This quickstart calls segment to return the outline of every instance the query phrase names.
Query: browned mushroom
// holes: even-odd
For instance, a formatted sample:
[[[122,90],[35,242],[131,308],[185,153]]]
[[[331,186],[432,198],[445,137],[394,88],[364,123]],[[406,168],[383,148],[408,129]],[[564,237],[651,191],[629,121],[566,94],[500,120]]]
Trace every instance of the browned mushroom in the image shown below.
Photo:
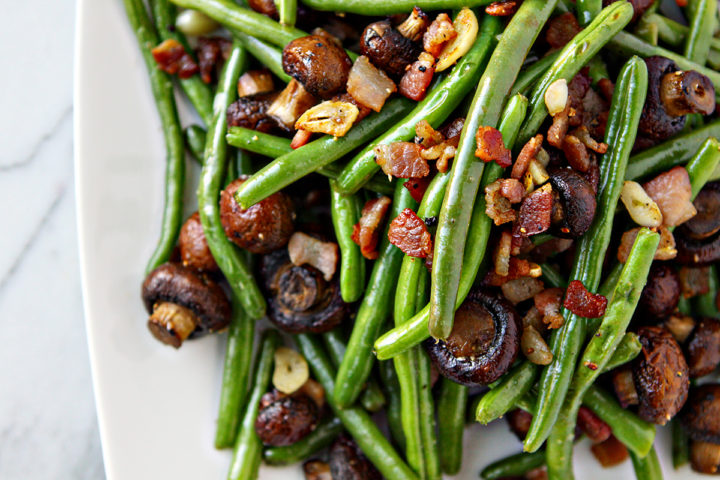
[[[698,322],[689,339],[686,349],[686,357],[691,378],[695,378],[703,376],[713,372],[720,363],[720,321],[714,318],[703,318]]]
[[[330,99],[345,88],[352,63],[346,52],[335,42],[325,35],[311,35],[295,39],[285,46],[282,58],[284,71],[303,85],[306,91],[315,96],[324,99]]]
[[[271,116],[267,112],[270,106],[277,96],[277,93],[271,92],[242,96],[230,105],[227,111],[227,120],[228,126],[236,126],[250,129],[265,133],[271,132],[276,129],[280,128],[280,124]]]
[[[521,409],[515,409],[508,412],[505,417],[510,429],[517,437],[521,441],[523,441],[528,433],[533,416],[529,413]]]
[[[277,9],[274,0],[248,0],[248,5],[251,9],[255,11],[263,14],[269,17],[277,19],[278,15]]]
[[[305,475],[305,480],[333,480],[329,464],[320,460],[315,459],[306,461],[303,465],[303,471]]]
[[[720,182],[708,182],[699,193],[693,202],[693,204],[697,212],[696,215],[681,225],[678,230],[678,235],[683,235],[695,240],[703,240],[714,235],[720,231]]]
[[[358,446],[347,435],[341,435],[333,444],[330,449],[329,462],[331,472],[333,480],[381,480],[382,476],[360,450]]]
[[[392,77],[399,78],[405,73],[407,67],[417,59],[422,50],[419,44],[402,35],[397,29],[393,28],[389,21],[380,21],[368,25],[363,32],[360,43],[361,53],[369,58],[374,65]]]
[[[655,262],[651,267],[647,282],[642,292],[638,306],[640,311],[649,315],[653,318],[650,323],[655,319],[662,319],[673,313],[677,307],[680,296],[680,282],[676,270],[663,262]]]
[[[681,423],[691,439],[698,441],[708,442],[720,444],[720,384],[716,383],[709,383],[691,389],[687,402],[684,407],[680,417]]]
[[[507,372],[517,356],[520,345],[520,319],[515,310],[501,295],[480,289],[476,289],[471,292],[455,314],[454,326],[449,337],[443,341],[437,341],[431,338],[425,342],[425,346],[432,360],[442,375],[458,383],[469,386],[486,385],[494,381]]]
[[[690,447],[690,461],[691,467],[694,471],[705,474],[717,474],[720,468],[720,445],[710,442],[692,441]]]
[[[255,430],[263,444],[271,446],[284,446],[293,444],[305,437],[317,427],[320,415],[318,407],[314,401],[307,395],[299,392],[291,395],[286,395],[274,390],[263,395],[260,404],[260,409],[254,425]]]
[[[148,328],[155,338],[178,349],[187,338],[221,330],[229,324],[231,315],[231,306],[221,287],[215,282],[191,269],[175,263],[165,263],[148,274],[142,286],[142,299],[147,310],[151,315],[148,321]]]
[[[217,271],[218,267],[210,251],[199,216],[198,212],[195,212],[186,220],[181,229],[178,242],[181,260],[184,265],[197,270],[210,272]]]
[[[295,215],[291,199],[284,193],[278,192],[264,199],[247,209],[243,209],[234,198],[235,193],[240,187],[247,177],[243,176],[231,182],[221,193],[220,204],[220,217],[226,235],[233,243],[256,254],[261,254],[270,252],[286,245],[294,230],[293,226]]]
[[[552,228],[555,235],[564,238],[580,238],[590,227],[595,215],[597,204],[593,188],[581,175],[570,169],[556,169],[550,175],[550,182],[552,186],[554,198],[552,217]]]
[[[642,345],[642,352],[634,361],[632,367],[634,383],[639,397],[639,416],[647,421],[663,425],[673,418],[682,407],[687,399],[689,384],[689,372],[687,364],[680,347],[672,335],[661,327],[643,327],[638,330],[638,335]]]
[[[293,265],[286,250],[282,249],[264,256],[261,263],[261,271],[269,297],[268,318],[284,331],[291,333],[319,333],[329,331],[341,322],[347,311],[347,307],[341,297],[337,278],[327,282],[320,271],[308,265],[297,266]]]

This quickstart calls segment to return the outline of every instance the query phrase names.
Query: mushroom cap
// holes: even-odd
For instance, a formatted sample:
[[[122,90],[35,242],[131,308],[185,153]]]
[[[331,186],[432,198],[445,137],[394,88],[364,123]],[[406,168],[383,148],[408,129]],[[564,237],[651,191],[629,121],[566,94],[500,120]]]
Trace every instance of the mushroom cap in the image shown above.
[[[328,99],[345,89],[352,63],[346,52],[336,43],[331,39],[322,35],[308,35],[294,40],[287,44],[283,50],[282,58],[283,70],[289,75],[297,80],[310,94],[323,99]]]
[[[680,417],[683,426],[691,438],[696,441],[702,441],[720,444],[720,384],[716,383],[710,383],[697,387],[693,387],[690,392],[687,402],[684,407]]]
[[[641,133],[648,137],[657,141],[664,140],[671,137],[683,129],[686,121],[686,116],[669,116],[661,97],[661,90],[662,78],[667,74],[680,70],[676,63],[666,57],[652,56],[645,59],[648,70],[648,92],[638,128]]]
[[[392,77],[399,78],[405,73],[406,67],[414,62],[422,50],[419,44],[405,37],[386,20],[372,23],[365,28],[361,37],[360,48],[363,55],[369,58],[372,64]]]
[[[553,170],[550,175],[550,181],[554,193],[557,193],[562,209],[562,220],[553,226],[553,233],[562,238],[579,238],[589,230],[595,215],[597,204],[594,190],[585,178],[573,170],[568,168]]]
[[[142,285],[142,298],[147,311],[151,314],[156,303],[165,302],[176,304],[191,310],[199,320],[198,325],[192,336],[221,330],[229,324],[231,319],[231,306],[223,290],[219,285],[209,278],[181,265],[174,263],[165,263],[149,273]]]

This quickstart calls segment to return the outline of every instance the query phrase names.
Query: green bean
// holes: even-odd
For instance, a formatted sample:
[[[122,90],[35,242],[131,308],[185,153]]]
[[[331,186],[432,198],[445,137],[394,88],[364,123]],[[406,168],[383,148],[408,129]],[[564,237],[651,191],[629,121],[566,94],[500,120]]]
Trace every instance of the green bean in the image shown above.
[[[626,176],[626,180],[634,180],[664,172],[675,166],[687,163],[709,137],[720,138],[720,120],[716,120],[691,132],[681,134],[651,148],[632,156],[629,161]]]
[[[235,30],[234,35],[239,40],[252,56],[256,58],[263,66],[267,68],[280,79],[283,83],[290,83],[291,77],[285,73],[282,64],[282,51],[274,46],[269,44],[250,35]]]
[[[423,447],[419,414],[419,390],[417,374],[416,349],[412,349],[394,358],[393,361],[400,388],[401,410],[401,418],[405,441],[405,457],[410,467],[418,474],[419,478],[426,478]]]
[[[146,274],[168,260],[176,244],[183,218],[183,192],[185,177],[185,155],[181,128],[176,107],[172,81],[168,75],[159,69],[149,49],[158,44],[158,38],[143,2],[139,0],[124,0],[125,10],[138,43],[149,75],[151,88],[154,97],[164,133],[166,149],[166,163],[164,207],[160,239],[146,267]]]
[[[526,67],[524,66],[513,85],[509,95],[512,96],[518,93],[527,94],[528,90],[536,83],[556,60],[559,55],[559,51],[549,53],[537,61]]]
[[[327,400],[331,408],[366,456],[375,466],[385,478],[400,480],[413,480],[417,478],[411,470],[392,447],[369,415],[363,409],[356,407],[341,408],[334,400],[333,395],[328,395]],[[296,336],[297,345],[308,362],[315,378],[320,382],[326,392],[335,392],[335,372],[327,356],[316,338],[307,334],[301,334]]]
[[[636,333],[628,332],[623,335],[623,336],[613,354],[603,369],[602,373],[606,373],[633,360],[640,353],[642,346]]]
[[[258,414],[261,397],[268,389],[272,372],[274,353],[279,343],[279,337],[275,331],[269,330],[264,333],[257,356],[253,378],[253,383],[248,400],[247,405],[234,446],[233,456],[228,474],[228,480],[251,480],[256,479],[261,459],[263,445],[255,430],[255,422]]]
[[[693,314],[693,310],[691,305],[690,300],[681,295],[679,300],[678,303],[678,311],[683,314],[691,316]]]
[[[202,120],[207,126],[212,121],[213,115],[213,109],[212,102],[213,94],[210,86],[204,83],[199,75],[195,74],[188,78],[180,78],[179,82],[182,88]],[[161,40],[165,40],[172,39],[182,44],[186,51],[192,55],[192,51],[189,47],[187,40],[180,30],[175,28],[175,18],[176,14],[174,6],[170,4],[168,0],[152,0],[150,3],[155,20],[155,24]]]
[[[458,384],[446,378],[442,378],[440,395],[438,403],[438,413],[438,446],[442,471],[449,475],[454,475],[461,469],[463,446],[462,441],[463,437],[468,397],[468,387]]]
[[[372,345],[377,338],[390,310],[394,292],[393,288],[402,262],[403,254],[400,249],[390,243],[385,232],[379,248],[380,255],[374,263],[372,272],[367,286],[365,295],[358,310],[346,353],[339,368],[333,397],[336,404],[342,408],[350,405],[354,402],[369,374],[373,364]],[[398,182],[396,188],[389,218],[394,219],[406,208],[414,208],[414,202],[408,189]]]
[[[386,130],[411,108],[412,102],[404,98],[396,98],[386,103],[381,112],[373,114],[356,125],[344,137],[334,137],[330,135],[326,135],[321,138],[277,158],[259,171],[245,182],[236,194],[236,199],[245,209],[306,175],[341,158],[359,146]],[[339,190],[343,193],[349,193],[339,185],[342,180],[342,175],[338,182]]]
[[[619,262],[616,262],[611,270],[608,274],[606,278],[601,285],[598,290],[598,294],[605,296],[606,298],[610,296],[614,290],[623,269],[623,264]]]
[[[420,347],[416,347],[419,395],[419,403],[420,433],[423,446],[426,478],[430,480],[440,480],[442,475],[439,454],[438,438],[436,428],[435,404],[432,392],[432,376],[431,363],[425,351]],[[430,278],[427,274],[423,278]]]
[[[659,243],[659,234],[643,227],[637,236],[617,284],[607,306],[601,325],[591,339],[582,355],[563,405],[547,442],[547,453],[548,475],[550,479],[569,479],[573,477],[571,462],[574,434],[578,411],[587,388],[598,378],[618,346],[629,324],[647,280],[647,276],[656,250]]]
[[[642,457],[631,451],[630,455],[637,480],[662,480],[663,478],[662,470],[660,466],[656,451],[653,447],[646,456]]]
[[[640,38],[646,42],[654,46],[657,46],[659,42],[659,26],[657,23],[647,22],[638,22],[638,23],[633,33]]]
[[[340,282],[341,296],[345,302],[350,303],[357,301],[362,295],[365,284],[365,261],[361,254],[359,246],[352,239],[353,227],[359,220],[362,205],[359,198],[354,195],[346,196],[338,192],[334,181],[330,181],[331,201],[331,211],[334,228],[341,255],[340,268]]]
[[[474,282],[485,252],[492,224],[492,220],[485,214],[485,204],[484,195],[479,195],[475,203],[471,219],[467,245],[465,251],[456,308],[460,305],[467,295]],[[375,344],[375,350],[379,359],[388,359],[418,344],[429,337],[428,322],[430,306],[426,306],[404,325],[391,330],[378,339]],[[517,94],[509,100],[500,123],[499,129],[508,148],[512,148],[516,140],[519,128],[527,110],[527,100],[524,96]],[[481,185],[483,189],[502,175],[503,169],[492,162],[484,172]]]
[[[239,250],[225,236],[219,213],[219,193],[227,165],[227,145],[225,140],[226,128],[226,110],[236,94],[236,87],[239,73],[246,59],[245,51],[239,44],[235,43],[221,75],[214,104],[215,112],[213,121],[209,126],[204,157],[204,164],[200,177],[198,192],[199,214],[209,248],[234,293],[239,299],[250,318],[256,319],[264,317],[265,307],[265,300],[252,274]]]
[[[720,142],[715,138],[708,138],[701,146],[693,157],[686,166],[691,184],[692,198],[694,199],[707,182],[720,162]]]
[[[639,23],[648,22],[654,23],[658,25],[658,32],[660,40],[672,47],[678,47],[684,44],[689,31],[689,27],[673,20],[655,13],[644,14]],[[711,37],[709,41],[711,51],[717,52],[720,51],[720,38]]]
[[[628,24],[633,14],[633,7],[627,2],[615,2],[602,10],[587,27],[575,36],[562,50],[554,64],[536,84],[530,97],[531,112],[523,125],[519,137],[519,144],[522,145],[538,132],[548,113],[544,98],[545,92],[552,83],[560,79],[564,79],[569,82],[600,49]]]
[[[413,9],[413,7],[417,7],[425,11],[458,9],[464,7],[475,7],[489,4],[493,0],[395,0],[391,2],[380,0],[304,0],[302,3],[313,9],[324,11],[339,11],[364,15],[379,16],[404,13],[405,14]]]
[[[656,46],[651,45],[646,42],[627,32],[619,32],[608,42],[607,47],[616,53],[627,57],[635,55],[645,58],[657,55],[668,58],[676,63],[681,70],[694,70],[708,77],[714,85],[716,93],[716,99],[720,97],[720,73],[699,64],[691,61],[681,55],[666,49]]]
[[[704,66],[707,61],[714,29],[717,21],[717,0],[694,0],[692,13],[689,19],[689,33],[687,36],[684,51],[684,56],[689,60]]]
[[[480,474],[483,479],[490,480],[499,480],[508,477],[521,477],[531,470],[542,467],[545,463],[545,450],[541,450],[531,453],[524,452],[510,456],[492,463],[483,469]]]
[[[672,460],[674,469],[678,469],[689,463],[689,440],[680,422],[676,419],[671,422],[672,438]]]
[[[468,115],[463,127],[450,175],[450,180],[440,213],[435,238],[430,300],[430,307],[428,329],[434,338],[446,339],[452,330],[455,308],[458,296],[463,259],[472,212],[467,206],[474,204],[483,174],[484,163],[474,155],[476,147],[475,134],[480,126],[496,127],[499,122],[503,105],[528,52],[554,8],[556,1],[529,0],[522,3],[506,28],[488,63],[487,67],[480,80]]]
[[[374,146],[409,140],[414,137],[416,124],[422,120],[428,121],[434,128],[438,128],[460,103],[474,85],[497,34],[501,28],[501,21],[496,17],[486,16],[481,23],[479,34],[472,47],[459,61],[448,75],[428,93],[424,100],[416,104],[415,108],[405,117],[372,142],[351,160],[338,181],[339,187],[344,193],[354,193],[380,168],[375,161]]]
[[[498,385],[484,395],[477,406],[476,413],[476,420],[483,424],[487,424],[493,420],[501,417],[510,410],[514,408],[520,398],[530,391],[536,380],[538,375],[538,366],[528,361],[524,361],[515,367],[503,377]]]
[[[304,461],[318,452],[323,449],[330,446],[335,439],[343,430],[342,422],[336,417],[332,417],[331,419],[324,421],[318,425],[316,429],[299,441],[287,446],[266,448],[263,453],[263,457],[266,463],[270,465],[288,465]]]
[[[577,0],[576,3],[577,18],[581,25],[585,26],[591,23],[592,20],[599,14],[602,9],[602,0]]]
[[[589,71],[588,72],[592,82],[592,85],[596,85],[603,79],[610,79],[609,74],[607,66],[600,55],[597,55],[588,62]]]
[[[278,12],[280,24],[292,27],[295,25],[297,13],[297,0],[275,0],[275,4]]]
[[[402,422],[402,406],[399,383],[393,362],[389,361],[379,362],[380,375],[385,389],[385,393],[388,399],[386,415],[387,413],[388,424],[391,435],[398,448],[403,451],[405,450],[405,440]]]
[[[634,143],[638,124],[643,107],[647,90],[647,68],[641,59],[634,57],[621,68],[612,101],[606,131],[605,142],[609,147],[600,164],[600,183],[598,190],[596,214],[589,230],[579,241],[570,279],[581,281],[589,291],[596,291],[599,286],[603,260],[610,241],[613,221],[625,175],[628,158]],[[564,308],[562,314],[565,319],[563,326],[552,333],[550,345],[554,355],[553,362],[544,369],[540,378],[537,405],[538,415],[534,416],[524,444],[527,451],[536,451],[547,438],[563,404],[585,335],[585,324],[583,319]]]
[[[541,265],[542,271],[542,276],[546,283],[550,285],[551,287],[566,288],[568,282],[556,268],[549,264],[545,263]]]
[[[202,165],[204,154],[204,149],[206,141],[206,131],[198,125],[191,125],[184,130],[184,137],[185,145],[192,157],[198,164]]]
[[[717,307],[716,300],[720,283],[718,277],[718,273],[716,265],[709,265],[709,290],[707,293],[699,295],[693,299],[694,311],[699,315],[705,317],[720,318],[720,313]]]

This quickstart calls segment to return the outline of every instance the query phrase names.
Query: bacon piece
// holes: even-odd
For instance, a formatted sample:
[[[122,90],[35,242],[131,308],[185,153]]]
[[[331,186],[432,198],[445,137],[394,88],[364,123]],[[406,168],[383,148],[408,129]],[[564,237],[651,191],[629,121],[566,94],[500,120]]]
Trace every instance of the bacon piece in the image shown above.
[[[603,97],[606,101],[610,102],[614,93],[615,84],[611,80],[606,78],[603,78],[599,80],[597,85]]]
[[[418,60],[413,63],[400,80],[398,89],[400,94],[412,100],[421,101],[425,96],[434,75],[435,69],[435,61],[434,57],[426,52],[422,52]]]
[[[521,150],[513,165],[511,176],[514,179],[521,179],[527,170],[531,160],[535,158],[542,147],[543,139],[544,138],[542,134],[538,134],[526,143]]]
[[[506,0],[504,1],[496,1],[492,3],[485,8],[485,13],[492,16],[499,16],[499,17],[512,15],[516,12],[517,8],[517,2],[510,0]]]
[[[520,207],[518,218],[513,230],[513,234],[517,236],[532,236],[543,232],[550,229],[553,201],[552,189],[550,184],[546,184],[532,192],[532,193],[525,197]]]
[[[301,232],[295,232],[290,239],[288,245],[288,251],[291,262],[295,265],[300,266],[307,263],[322,272],[325,280],[330,281],[335,273],[338,261],[338,245],[333,242],[325,242]]]
[[[570,282],[567,288],[563,305],[567,309],[578,316],[586,318],[599,318],[604,315],[607,304],[607,299],[604,295],[590,293],[581,281],[574,280]]]
[[[227,59],[232,44],[228,39],[220,37],[201,37],[198,41],[197,54],[201,78],[206,85],[213,81],[214,73],[222,62]]]
[[[495,222],[495,226],[514,221],[517,215],[510,204],[520,202],[525,191],[521,183],[515,179],[498,179],[485,188],[486,214]]]
[[[542,291],[534,297],[534,305],[543,316],[543,322],[549,329],[556,329],[564,324],[564,319],[560,313],[562,301],[563,293],[562,289],[558,288],[550,288]]]
[[[677,255],[676,245],[673,233],[669,231],[666,227],[661,226],[658,230],[660,234],[660,243],[653,258],[656,260],[669,260],[675,258]],[[637,235],[642,227],[638,227],[623,233],[617,255],[618,260],[622,263],[626,262]]]
[[[391,202],[390,198],[384,196],[379,198],[369,200],[363,207],[359,221],[353,228],[352,240],[360,246],[362,255],[368,259],[373,260],[378,257],[377,246],[380,236],[379,230],[382,222],[390,206]]]
[[[436,130],[426,120],[422,120],[416,124],[415,131],[415,143],[417,143],[424,148],[430,148],[442,144],[445,140],[444,134]]]
[[[525,277],[532,278],[539,278],[542,274],[542,268],[537,264],[521,258],[511,257],[509,259],[508,271],[507,275],[503,275],[499,274],[494,271],[489,271],[483,280],[483,284],[491,286],[501,286],[509,281]]]
[[[590,166],[590,157],[586,147],[578,138],[573,135],[567,135],[563,143],[562,149],[568,162],[573,169],[582,173],[587,172]]]
[[[582,30],[577,20],[573,14],[568,12],[551,19],[548,23],[548,27],[545,36],[547,43],[554,49],[558,49],[562,48],[578,34]]]
[[[360,56],[355,62],[350,70],[347,82],[347,92],[360,103],[368,107],[377,112],[380,112],[385,102],[390,95],[397,90],[395,83],[391,80],[385,72],[375,67],[366,56]]]
[[[457,148],[459,144],[459,141],[465,121],[465,117],[458,117],[448,124],[447,124],[440,129],[440,131],[446,139],[449,144]]]
[[[172,75],[176,74],[181,78],[185,79],[190,77],[199,71],[198,65],[185,49],[184,46],[174,39],[167,39],[151,50],[154,59],[160,69],[165,72]]]
[[[308,143],[313,133],[307,130],[299,129],[294,135],[290,145],[292,149],[296,149],[301,147]]]
[[[629,456],[628,448],[615,437],[612,434],[608,439],[600,443],[595,444],[591,446],[591,451],[602,467],[606,468],[618,465],[624,462]]]
[[[677,226],[695,216],[697,212],[691,200],[691,186],[687,170],[681,166],[677,166],[666,172],[662,173],[653,179],[644,184],[644,188],[648,195],[656,202],[662,213],[663,217],[663,225],[668,226]]]
[[[501,132],[493,127],[489,127],[481,126],[476,133],[476,138],[477,148],[474,155],[486,163],[494,161],[501,167],[506,168],[512,164],[511,152],[505,147]]]
[[[580,126],[582,124],[584,116],[584,107],[583,100],[585,96],[590,89],[591,83],[591,79],[587,73],[588,71],[587,66],[571,80],[568,85],[568,105],[570,106],[569,119],[570,125],[574,127]]]
[[[376,163],[381,166],[384,173],[389,176],[393,176],[397,178],[419,178],[427,176],[430,172],[429,166],[426,160],[421,157],[421,146],[411,142],[393,142],[395,143],[377,145],[374,149]]]
[[[432,239],[430,234],[424,221],[418,217],[412,209],[406,207],[391,223],[388,230],[388,238],[391,244],[395,245],[404,253],[409,256],[420,258],[425,258],[432,253]]]
[[[581,406],[578,412],[577,421],[578,427],[587,435],[589,439],[595,443],[605,442],[612,434],[612,431],[609,425],[602,420],[591,410],[584,406]]]
[[[570,125],[569,119],[570,109],[569,104],[564,110],[553,117],[553,122],[547,133],[548,144],[561,149]]]
[[[428,176],[424,177],[418,178],[412,178],[407,181],[403,183],[403,186],[409,190],[410,194],[414,200],[418,203],[420,203],[432,179]]]
[[[607,144],[598,142],[591,137],[588,129],[584,124],[573,131],[571,135],[577,138],[588,148],[593,151],[597,153],[602,154],[606,153],[608,146]]]
[[[440,55],[446,43],[453,39],[457,36],[457,31],[454,29],[452,21],[446,13],[440,13],[427,29],[423,36],[423,44],[424,50],[436,58]]]

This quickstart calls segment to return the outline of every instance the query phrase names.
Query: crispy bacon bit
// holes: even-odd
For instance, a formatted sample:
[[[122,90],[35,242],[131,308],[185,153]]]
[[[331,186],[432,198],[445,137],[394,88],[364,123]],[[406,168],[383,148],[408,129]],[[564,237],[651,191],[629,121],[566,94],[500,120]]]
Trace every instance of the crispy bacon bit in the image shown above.
[[[500,276],[507,277],[509,273],[510,263],[510,254],[512,242],[512,234],[508,231],[503,231],[497,245],[494,254],[494,273]]]
[[[573,14],[568,12],[558,16],[549,21],[545,37],[548,44],[554,49],[558,49],[562,48],[582,30],[577,20]]]
[[[510,204],[519,202],[524,194],[524,189],[518,180],[512,179],[498,179],[485,188],[486,214],[498,225],[514,221],[517,215]]]
[[[347,92],[360,103],[368,107],[377,112],[381,110],[385,102],[390,95],[397,90],[397,87],[384,71],[380,70],[373,65],[366,56],[360,56],[355,62],[350,70],[347,82]]]
[[[448,171],[450,162],[454,157],[456,153],[456,147],[451,145],[445,145],[442,152],[441,156],[437,159],[436,166],[437,170],[441,173],[444,173]]]
[[[496,180],[500,182],[500,194],[504,197],[508,199],[511,204],[519,203],[522,199],[525,192],[523,187],[521,183],[517,180],[512,178],[508,179],[503,178],[503,179]]]
[[[403,186],[409,190],[410,194],[414,200],[418,203],[420,203],[432,179],[428,176],[424,177],[418,178],[412,178],[407,181],[403,183]]]
[[[610,426],[602,420],[591,410],[584,406],[581,406],[578,412],[577,421],[579,428],[587,435],[589,439],[595,443],[599,443],[608,439],[612,433]]]
[[[544,289],[544,285],[542,281],[536,278],[526,277],[522,277],[505,282],[501,287],[502,291],[507,300],[514,304],[516,304],[532,298]]]
[[[384,173],[389,176],[393,176],[397,178],[419,178],[427,176],[430,171],[428,163],[421,155],[421,147],[415,143],[407,142],[393,142],[395,143],[377,145],[374,149],[376,163],[381,166]]]
[[[563,305],[567,309],[578,316],[586,318],[599,318],[604,315],[607,304],[607,298],[599,294],[594,294],[588,291],[581,281],[575,280],[570,282],[567,288]]]
[[[412,209],[406,208],[391,222],[388,231],[388,238],[391,244],[395,245],[404,253],[409,256],[420,258],[425,258],[432,253],[432,238],[423,220],[419,218]]]
[[[586,146],[575,135],[567,135],[563,143],[562,149],[568,162],[573,169],[582,173],[587,172],[590,166],[590,158]]]
[[[523,147],[514,163],[511,173],[511,177],[514,179],[518,179],[522,178],[528,168],[530,161],[537,156],[542,147],[543,139],[543,134],[538,134],[527,142]]]
[[[710,278],[710,271],[709,267],[688,267],[684,266],[678,271],[682,294],[684,298],[690,298],[707,293],[711,290],[709,284]]]
[[[238,80],[237,90],[238,92],[238,97],[270,92],[274,90],[274,86],[272,77],[269,71],[265,69],[261,70],[252,70],[244,73]]]
[[[416,124],[415,133],[415,143],[419,144],[424,148],[429,148],[441,144],[446,140],[442,133],[436,130],[425,120],[422,120]]]
[[[681,166],[677,166],[666,172],[659,175],[645,184],[644,188],[648,195],[656,202],[662,213],[664,226],[677,226],[695,216],[697,212],[691,200],[691,186],[687,170]]]
[[[313,133],[306,130],[298,129],[294,135],[290,145],[292,149],[296,149],[301,147],[308,143]]]
[[[625,445],[612,435],[608,439],[600,443],[595,444],[591,446],[591,451],[602,467],[607,468],[615,466],[620,464],[627,460],[629,453]]]
[[[441,132],[446,139],[449,144],[457,148],[459,144],[459,141],[465,121],[465,117],[458,117],[448,124],[447,124],[440,129]]]
[[[497,1],[492,3],[485,8],[485,12],[489,15],[494,16],[508,16],[512,15],[516,12],[517,8],[517,2],[510,0],[506,0],[504,1]]]
[[[306,264],[310,265],[322,272],[326,281],[330,281],[335,273],[338,261],[338,245],[333,242],[325,242],[301,232],[295,232],[290,239],[288,245],[288,251],[291,262],[295,265],[300,266]]]
[[[419,41],[430,24],[429,16],[417,7],[414,7],[411,13],[397,28],[401,35],[413,41]]]
[[[512,164],[511,152],[505,147],[501,132],[493,127],[489,127],[481,126],[476,133],[476,138],[477,148],[474,155],[486,163],[494,161],[501,167],[506,168]]]
[[[586,126],[582,125],[573,131],[572,135],[576,137],[588,148],[593,151],[597,153],[602,154],[606,153],[608,145],[604,143],[599,143],[591,137],[589,132]]]
[[[231,48],[231,43],[228,39],[221,37],[201,37],[198,41],[197,53],[200,75],[204,83],[208,84],[213,81],[215,71],[228,56]]]
[[[599,80],[597,85],[603,97],[606,101],[610,102],[614,93],[615,84],[611,80],[606,78],[603,78]]]
[[[660,242],[654,256],[654,260],[669,260],[675,258],[677,255],[676,245],[673,233],[663,226],[658,229],[660,235]],[[632,247],[641,227],[637,227],[623,233],[617,256],[618,260],[622,263],[626,262]]]
[[[435,71],[435,61],[434,57],[426,52],[422,52],[417,61],[414,62],[402,77],[399,83],[399,93],[404,96],[412,100],[421,101],[425,96],[428,88],[433,78]]]
[[[379,230],[382,222],[390,206],[391,202],[390,198],[384,196],[379,198],[369,200],[364,206],[361,213],[361,217],[358,223],[353,227],[352,240],[360,246],[362,255],[368,259],[373,260],[378,257],[377,246],[380,236]]]
[[[576,127],[582,125],[584,118],[584,105],[583,100],[586,95],[591,89],[591,80],[588,74],[588,68],[586,67],[579,73],[573,77],[568,86],[568,103],[571,108],[569,116],[570,125]]]
[[[515,257],[509,257],[508,275],[500,275],[493,271],[488,272],[483,281],[484,284],[490,286],[501,286],[509,281],[525,277],[534,278],[539,278],[542,274],[542,268],[537,264],[524,259],[522,259]]]
[[[527,237],[541,233],[549,229],[551,224],[551,218],[553,203],[553,199],[552,188],[550,184],[546,184],[531,193],[525,197],[520,207],[518,218],[513,230],[514,235]]]
[[[199,67],[192,57],[179,42],[173,39],[167,39],[152,49],[152,55],[160,70],[172,75],[176,74],[181,78],[185,79],[190,77],[199,71]]]
[[[551,329],[556,329],[560,327],[564,324],[564,319],[560,313],[563,293],[562,289],[558,288],[549,288],[541,292],[534,297],[534,305],[543,316],[543,322]]]
[[[440,55],[445,44],[457,36],[457,33],[449,16],[445,13],[440,13],[427,29],[423,36],[423,44],[424,50],[436,58]]]
[[[568,131],[570,122],[569,121],[570,108],[568,104],[564,110],[553,117],[553,122],[548,131],[547,138],[549,144],[557,148],[562,148],[563,143]]]

